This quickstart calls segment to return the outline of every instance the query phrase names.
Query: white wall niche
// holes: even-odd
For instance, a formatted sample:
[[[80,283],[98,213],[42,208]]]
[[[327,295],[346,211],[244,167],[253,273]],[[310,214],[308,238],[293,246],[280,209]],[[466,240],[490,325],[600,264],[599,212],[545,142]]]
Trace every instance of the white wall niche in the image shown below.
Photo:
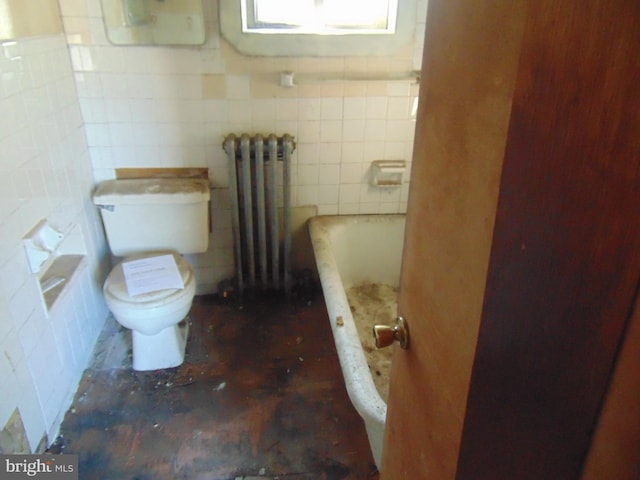
[[[46,220],[41,220],[22,238],[29,265],[33,274],[38,276],[38,284],[45,312],[49,314],[57,301],[69,289],[86,265],[87,250],[81,229],[78,225],[74,225],[66,232],[62,232],[50,226]]]

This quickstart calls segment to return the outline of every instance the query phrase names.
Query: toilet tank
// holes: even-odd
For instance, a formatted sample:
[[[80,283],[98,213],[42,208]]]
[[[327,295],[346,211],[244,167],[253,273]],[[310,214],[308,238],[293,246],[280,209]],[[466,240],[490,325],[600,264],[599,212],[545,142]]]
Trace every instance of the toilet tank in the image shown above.
[[[98,185],[93,197],[94,203],[99,207],[111,252],[118,257],[148,251],[170,250],[185,254],[205,252],[208,248],[209,228],[209,202],[210,194],[208,181],[204,179],[155,179],[127,179],[106,181]]]

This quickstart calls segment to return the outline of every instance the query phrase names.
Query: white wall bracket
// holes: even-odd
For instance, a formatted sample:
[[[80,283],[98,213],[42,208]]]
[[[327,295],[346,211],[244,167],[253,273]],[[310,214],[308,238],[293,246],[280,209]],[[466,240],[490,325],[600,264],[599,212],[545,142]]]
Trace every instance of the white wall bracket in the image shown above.
[[[51,257],[56,255],[56,251],[64,237],[63,233],[51,227],[46,220],[40,220],[23,238],[23,242],[29,265],[32,273],[39,273],[43,266]]]
[[[404,174],[406,170],[406,162],[402,160],[378,160],[372,162],[371,183],[373,186],[386,188],[402,186]]]

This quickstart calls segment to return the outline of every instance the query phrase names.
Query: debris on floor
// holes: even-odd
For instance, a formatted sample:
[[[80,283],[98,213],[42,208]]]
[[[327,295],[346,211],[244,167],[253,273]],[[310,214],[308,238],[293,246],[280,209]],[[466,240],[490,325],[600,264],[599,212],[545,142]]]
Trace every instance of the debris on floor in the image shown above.
[[[290,302],[265,296],[243,300],[242,308],[232,300],[211,296],[196,297],[190,315],[191,325],[184,364],[176,368],[147,372],[133,372],[126,347],[128,331],[109,329],[109,338],[100,348],[100,360],[85,371],[73,403],[62,424],[60,437],[50,448],[51,453],[79,454],[79,474],[82,479],[162,479],[323,480],[378,479],[363,422],[349,401],[332,337],[329,318],[322,299],[308,303],[308,295]],[[107,345],[110,339],[117,343],[117,349]]]

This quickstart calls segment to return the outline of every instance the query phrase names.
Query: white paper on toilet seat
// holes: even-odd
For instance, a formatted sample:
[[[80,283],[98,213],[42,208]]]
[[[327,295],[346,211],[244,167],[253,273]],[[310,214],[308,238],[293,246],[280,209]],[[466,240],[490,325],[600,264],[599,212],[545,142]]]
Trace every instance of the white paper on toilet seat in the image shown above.
[[[122,264],[123,272],[128,294],[133,296],[160,290],[169,289],[180,289],[184,288],[184,283],[172,254],[164,255],[129,261]]]

